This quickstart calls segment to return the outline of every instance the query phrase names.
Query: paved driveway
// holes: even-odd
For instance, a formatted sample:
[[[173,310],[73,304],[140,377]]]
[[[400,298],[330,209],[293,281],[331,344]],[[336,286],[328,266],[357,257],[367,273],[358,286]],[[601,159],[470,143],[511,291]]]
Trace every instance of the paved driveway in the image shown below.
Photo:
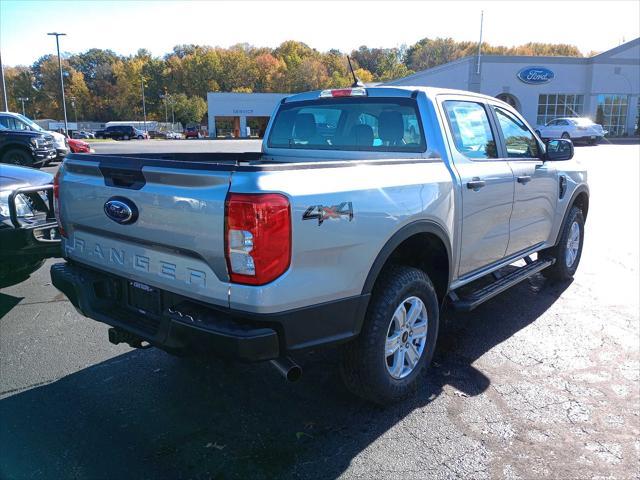
[[[573,283],[551,286],[539,275],[465,315],[444,315],[449,321],[440,338],[434,366],[414,398],[382,411],[350,396],[339,383],[335,350],[309,354],[300,358],[306,373],[297,384],[286,384],[270,366],[178,359],[154,349],[136,350],[107,343],[107,326],[82,318],[50,284],[48,265],[21,284],[2,291],[0,303],[0,477],[7,478],[386,478],[638,478],[640,453],[639,203],[640,146],[577,147],[577,157],[588,165],[592,194],[583,259]],[[156,148],[255,149],[256,143],[184,141],[162,143]]]

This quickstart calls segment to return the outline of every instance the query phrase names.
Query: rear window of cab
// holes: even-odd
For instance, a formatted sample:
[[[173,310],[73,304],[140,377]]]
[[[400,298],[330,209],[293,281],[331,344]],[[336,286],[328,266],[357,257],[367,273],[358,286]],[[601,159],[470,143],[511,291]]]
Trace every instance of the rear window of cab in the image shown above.
[[[354,98],[345,97],[286,103],[281,105],[273,122],[267,145],[272,148],[312,150],[380,151],[397,152],[425,152],[426,146],[422,125],[418,112],[416,100],[408,98]]]

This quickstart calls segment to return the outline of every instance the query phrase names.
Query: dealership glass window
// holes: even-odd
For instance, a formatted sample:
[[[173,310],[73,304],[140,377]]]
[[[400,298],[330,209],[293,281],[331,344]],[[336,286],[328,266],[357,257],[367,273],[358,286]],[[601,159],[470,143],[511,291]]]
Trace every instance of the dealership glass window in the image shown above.
[[[626,133],[626,122],[628,107],[628,96],[624,95],[604,94],[597,97],[596,123],[601,124],[608,133],[607,136],[620,136]]]
[[[545,125],[550,121],[556,118],[563,117],[574,117],[581,116],[583,112],[584,100],[584,95],[566,94],[539,94],[537,118],[536,124],[541,125]]]

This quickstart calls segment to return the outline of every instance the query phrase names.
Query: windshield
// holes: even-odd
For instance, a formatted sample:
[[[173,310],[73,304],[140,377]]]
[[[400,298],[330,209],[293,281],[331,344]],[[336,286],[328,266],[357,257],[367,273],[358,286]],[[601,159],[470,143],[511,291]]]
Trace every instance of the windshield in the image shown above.
[[[30,119],[20,114],[16,114],[17,117],[25,123],[32,129],[36,131],[45,132],[46,130],[41,127]]]
[[[407,98],[332,98],[301,102],[286,103],[281,106],[273,123],[268,143],[269,147],[293,149],[379,151],[406,152],[424,152],[426,148],[421,121],[418,114],[415,100]]]

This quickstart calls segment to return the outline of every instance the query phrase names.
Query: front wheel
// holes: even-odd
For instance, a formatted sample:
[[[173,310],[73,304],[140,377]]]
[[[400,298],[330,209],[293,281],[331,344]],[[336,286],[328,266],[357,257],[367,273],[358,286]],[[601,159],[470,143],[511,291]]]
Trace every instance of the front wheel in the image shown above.
[[[439,325],[439,309],[437,296],[429,277],[422,271],[415,268],[403,266],[392,266],[386,270],[376,284],[359,337],[344,347],[341,369],[342,376],[346,386],[353,393],[375,403],[384,405],[403,399],[415,390],[421,374],[430,364],[434,353]]]
[[[563,132],[565,133],[562,133],[561,137],[562,139],[566,139],[569,140],[571,138],[569,133],[567,132]]]
[[[17,165],[22,166],[33,166],[34,161],[32,156],[26,151],[18,148],[14,148],[7,151],[2,157],[2,163],[8,163]]]
[[[553,280],[564,281],[573,278],[580,261],[584,240],[584,217],[581,209],[573,205],[563,225],[559,241],[556,246],[546,250],[541,253],[544,258],[550,258],[555,260],[554,264],[541,272],[545,277]]]

